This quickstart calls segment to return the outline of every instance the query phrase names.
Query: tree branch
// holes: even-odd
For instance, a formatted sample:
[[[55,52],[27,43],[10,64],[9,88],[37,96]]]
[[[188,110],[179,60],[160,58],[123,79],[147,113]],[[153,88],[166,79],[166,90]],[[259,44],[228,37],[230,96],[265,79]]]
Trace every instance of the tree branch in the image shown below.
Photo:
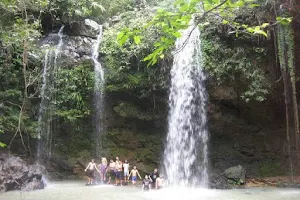
[[[186,40],[184,42],[182,46],[177,49],[175,53],[177,53],[183,49],[186,45],[192,33],[196,28],[199,24],[206,16],[207,15],[213,11],[217,9],[226,3],[229,0],[225,0],[213,8],[205,12],[204,12],[202,16],[198,18],[196,16],[196,22],[194,22],[194,26],[188,35]]]

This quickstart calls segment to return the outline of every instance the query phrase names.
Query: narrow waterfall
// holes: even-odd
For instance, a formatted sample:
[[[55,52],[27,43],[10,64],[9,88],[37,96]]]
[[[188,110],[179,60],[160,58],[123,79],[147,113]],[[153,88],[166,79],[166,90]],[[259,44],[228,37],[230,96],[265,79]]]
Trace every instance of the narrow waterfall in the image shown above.
[[[174,62],[171,71],[171,82],[169,99],[168,131],[164,154],[164,166],[168,181],[171,186],[193,186],[208,187],[208,149],[207,144],[208,140],[207,121],[206,107],[207,101],[207,94],[205,86],[205,76],[203,69],[201,49],[200,32],[198,28],[194,29],[191,27],[182,32],[182,37],[176,41],[176,49],[179,49],[174,56]]]
[[[56,87],[55,80],[57,73],[57,59],[60,55],[62,49],[63,43],[63,30],[64,26],[62,26],[57,34],[58,38],[58,42],[56,46],[52,47],[48,44],[43,48],[46,48],[45,53],[43,70],[41,94],[40,93],[41,100],[39,109],[38,122],[37,135],[39,140],[38,145],[37,154],[37,158],[38,162],[44,159],[51,157],[52,149],[51,150],[52,145],[53,115],[55,110],[54,105],[52,101],[56,98],[53,89]]]
[[[96,157],[100,157],[101,150],[102,150],[101,135],[103,132],[103,121],[102,116],[103,118],[103,114],[104,104],[103,106],[104,100],[104,92],[103,88],[104,84],[104,71],[102,67],[100,62],[98,60],[99,53],[98,52],[100,43],[101,43],[102,38],[102,34],[103,28],[102,30],[102,25],[99,25],[99,32],[96,40],[93,46],[92,53],[92,57],[94,64],[95,81],[94,84],[94,95],[95,121],[95,130],[96,136],[95,140],[96,144]]]

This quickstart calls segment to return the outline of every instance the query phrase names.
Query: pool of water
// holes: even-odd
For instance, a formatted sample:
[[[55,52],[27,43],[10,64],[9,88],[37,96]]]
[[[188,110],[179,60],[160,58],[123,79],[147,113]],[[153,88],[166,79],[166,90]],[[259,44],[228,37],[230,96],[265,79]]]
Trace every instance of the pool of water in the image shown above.
[[[85,182],[57,182],[49,184],[47,188],[43,190],[24,192],[17,191],[0,194],[0,200],[300,200],[300,189],[263,188],[255,188],[241,189],[225,190],[203,189],[177,188],[159,190],[155,190],[144,192],[141,191],[141,186],[131,187],[133,186],[115,186],[109,185],[85,186]]]

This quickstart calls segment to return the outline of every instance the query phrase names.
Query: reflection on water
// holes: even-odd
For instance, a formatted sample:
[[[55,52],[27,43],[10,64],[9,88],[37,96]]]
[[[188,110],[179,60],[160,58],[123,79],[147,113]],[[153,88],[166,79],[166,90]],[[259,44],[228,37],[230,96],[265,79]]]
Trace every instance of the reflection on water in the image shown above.
[[[47,185],[49,186],[44,190],[28,192],[21,192],[19,191],[0,194],[0,200],[100,200],[98,199],[107,200],[184,200],[300,200],[300,189],[288,189],[266,188],[256,188],[245,189],[223,190],[195,189],[179,188],[166,189],[158,191],[154,190],[148,192],[142,192],[140,185],[134,188],[131,186],[119,186],[117,187],[110,185],[85,186],[85,182],[58,182]]]

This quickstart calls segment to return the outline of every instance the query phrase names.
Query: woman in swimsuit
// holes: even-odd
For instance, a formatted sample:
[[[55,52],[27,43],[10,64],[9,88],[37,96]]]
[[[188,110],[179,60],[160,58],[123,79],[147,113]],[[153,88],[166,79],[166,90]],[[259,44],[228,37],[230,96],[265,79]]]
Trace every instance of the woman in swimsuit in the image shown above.
[[[102,181],[106,181],[106,177],[107,163],[107,159],[104,157],[102,157],[101,160],[101,164],[99,166],[100,173],[100,177]]]

